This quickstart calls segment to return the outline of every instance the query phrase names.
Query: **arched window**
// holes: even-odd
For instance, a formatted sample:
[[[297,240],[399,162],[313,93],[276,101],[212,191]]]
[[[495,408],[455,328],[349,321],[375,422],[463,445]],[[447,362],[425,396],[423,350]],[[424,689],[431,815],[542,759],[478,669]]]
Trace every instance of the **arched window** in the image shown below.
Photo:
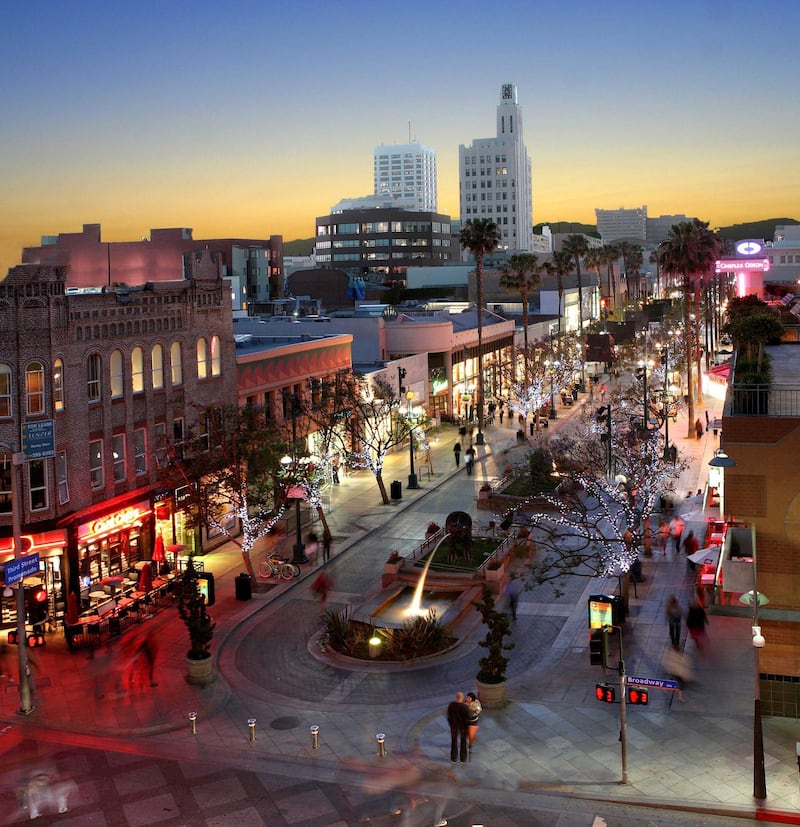
[[[0,514],[8,514],[12,512],[12,475],[13,471],[12,460],[12,456],[10,452],[4,453],[0,451]]]
[[[8,418],[12,416],[13,410],[12,401],[13,397],[12,392],[12,375],[11,366],[4,364],[0,364],[0,418]]]
[[[221,352],[219,336],[215,335],[211,339],[211,374],[213,378],[221,375]]]
[[[87,359],[87,394],[89,402],[99,401],[101,397],[102,387],[102,363],[99,354],[94,353],[89,355]]]
[[[55,411],[60,412],[64,410],[65,403],[64,398],[64,373],[63,360],[58,358],[54,361],[53,370],[53,402]]]
[[[155,389],[162,389],[164,385],[163,348],[160,344],[155,344],[152,349],[151,354],[151,371],[152,387]]]
[[[197,357],[197,375],[198,379],[205,379],[208,375],[208,355],[207,342],[204,337],[200,337],[197,341],[196,345]]]
[[[123,358],[122,350],[115,349],[111,354],[110,359],[110,366],[111,398],[117,398],[122,397],[124,393]]]
[[[38,362],[30,362],[25,370],[26,409],[27,415],[38,415],[45,413],[44,386],[44,369],[42,363]]]
[[[176,341],[171,344],[170,352],[171,370],[171,384],[174,386],[183,384],[182,369],[182,354],[180,342]]]
[[[140,393],[144,391],[144,378],[143,349],[138,346],[133,348],[131,355],[131,377],[132,389],[134,393]]]

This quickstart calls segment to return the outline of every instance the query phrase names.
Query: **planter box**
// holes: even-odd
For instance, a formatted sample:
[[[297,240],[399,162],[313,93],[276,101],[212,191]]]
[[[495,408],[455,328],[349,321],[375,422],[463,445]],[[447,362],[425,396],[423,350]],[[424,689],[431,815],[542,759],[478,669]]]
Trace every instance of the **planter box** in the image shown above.
[[[476,680],[477,692],[479,700],[484,708],[493,709],[503,708],[506,704],[506,682],[488,684]]]
[[[205,686],[211,683],[217,678],[213,670],[213,658],[210,656],[200,660],[186,658],[187,672],[186,678],[187,682],[193,685]]]
[[[503,579],[505,572],[505,566],[504,564],[495,569],[485,568],[485,579],[490,582],[498,582]]]

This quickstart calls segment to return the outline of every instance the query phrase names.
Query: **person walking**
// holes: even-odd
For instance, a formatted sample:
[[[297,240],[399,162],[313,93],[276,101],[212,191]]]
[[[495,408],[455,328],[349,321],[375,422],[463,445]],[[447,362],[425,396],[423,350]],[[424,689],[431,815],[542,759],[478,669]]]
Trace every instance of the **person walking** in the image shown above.
[[[505,413],[504,403],[503,403],[501,399],[501,402],[499,406],[499,421],[502,426],[503,422],[503,421]]]
[[[704,430],[703,425],[699,417],[695,423],[696,438],[699,440],[702,438]]]
[[[453,447],[453,451],[455,460],[455,464],[457,468],[460,466],[461,453],[462,449],[461,443],[457,441]]]
[[[477,732],[479,728],[479,717],[482,711],[482,705],[473,691],[466,694],[466,704],[469,710],[469,714],[468,736],[469,742],[468,746],[470,755],[477,736]]]
[[[322,545],[323,551],[323,562],[328,562],[330,559],[331,548],[332,538],[330,531],[326,529],[323,533],[323,541]]]
[[[507,597],[509,609],[514,622],[517,618],[517,609],[520,595],[522,591],[522,581],[516,575],[512,575],[506,584],[503,594]]]
[[[339,484],[340,482],[339,472],[340,462],[338,455],[335,455],[332,460],[331,464],[332,474],[332,482],[335,484]]]
[[[707,638],[706,631],[706,627],[708,620],[705,610],[700,604],[695,596],[692,596],[687,613],[686,622],[687,630],[695,645],[698,650],[703,649],[703,644]]]
[[[669,525],[666,520],[662,516],[657,530],[658,544],[659,549],[662,555],[666,556],[668,542],[670,534],[670,530]]]
[[[699,550],[699,542],[691,529],[683,541],[683,548],[687,558],[687,566],[690,572],[694,572],[696,569],[696,564],[689,558]]]
[[[665,610],[665,615],[668,621],[671,644],[675,649],[679,648],[682,618],[683,614],[680,604],[675,594],[673,594],[668,598]]]
[[[465,465],[467,472],[467,474],[471,476],[473,474],[473,470],[475,458],[475,452],[474,448],[471,444],[465,452]]]
[[[680,549],[683,532],[685,527],[685,523],[679,515],[675,515],[669,524],[670,535],[673,540],[675,553],[677,553]]]
[[[461,763],[466,763],[468,755],[469,725],[471,714],[465,702],[464,693],[458,691],[454,701],[450,702],[447,709],[447,721],[450,729],[451,739],[451,763],[455,763],[460,759]]]

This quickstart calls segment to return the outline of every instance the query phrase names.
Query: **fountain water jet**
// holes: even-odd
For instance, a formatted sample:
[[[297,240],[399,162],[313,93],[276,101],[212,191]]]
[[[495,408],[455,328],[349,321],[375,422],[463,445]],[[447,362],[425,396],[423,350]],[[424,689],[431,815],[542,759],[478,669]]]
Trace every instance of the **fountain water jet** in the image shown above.
[[[423,610],[421,606],[425,583],[428,571],[435,555],[435,547],[431,552],[426,562],[420,577],[416,585],[411,603],[404,613],[406,617],[423,616],[428,613],[428,609]]]

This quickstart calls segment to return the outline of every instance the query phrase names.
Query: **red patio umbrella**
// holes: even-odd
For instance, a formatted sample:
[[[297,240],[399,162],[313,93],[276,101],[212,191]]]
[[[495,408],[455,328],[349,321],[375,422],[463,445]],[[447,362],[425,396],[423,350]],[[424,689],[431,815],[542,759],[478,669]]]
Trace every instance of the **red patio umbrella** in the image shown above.
[[[156,563],[156,567],[155,568],[156,574],[160,574],[161,563],[165,561],[164,545],[162,533],[161,535],[160,531],[156,538],[152,555],[152,561]]]
[[[138,585],[138,591],[146,593],[152,590],[153,586],[153,578],[152,569],[150,563],[145,563],[142,567],[139,578]]]

